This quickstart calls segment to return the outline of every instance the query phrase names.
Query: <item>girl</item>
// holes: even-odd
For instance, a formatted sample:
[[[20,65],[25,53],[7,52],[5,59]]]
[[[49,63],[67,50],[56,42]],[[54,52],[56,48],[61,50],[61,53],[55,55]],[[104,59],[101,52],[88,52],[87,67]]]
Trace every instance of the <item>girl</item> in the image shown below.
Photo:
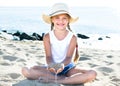
[[[51,24],[51,31],[46,34],[45,35],[43,40],[44,44],[45,51],[46,57],[46,62],[48,66],[52,64],[61,64],[61,69],[60,67],[57,71],[55,68],[51,67],[48,68],[48,67],[35,66],[29,69],[25,67],[22,70],[23,75],[29,79],[40,79],[41,82],[51,82],[55,82],[55,75],[57,72],[57,83],[66,84],[79,84],[87,82],[95,79],[96,77],[96,72],[92,70],[84,70],[76,67],[75,63],[79,58],[77,54],[78,54],[77,37],[71,32],[70,25],[68,25],[78,20],[78,18],[73,18],[69,12],[69,10],[66,4],[60,3],[56,3],[58,4],[53,5],[51,12],[49,15],[43,15],[43,19],[46,23]],[[73,57],[76,56],[75,58]],[[47,81],[46,80],[47,78]]]

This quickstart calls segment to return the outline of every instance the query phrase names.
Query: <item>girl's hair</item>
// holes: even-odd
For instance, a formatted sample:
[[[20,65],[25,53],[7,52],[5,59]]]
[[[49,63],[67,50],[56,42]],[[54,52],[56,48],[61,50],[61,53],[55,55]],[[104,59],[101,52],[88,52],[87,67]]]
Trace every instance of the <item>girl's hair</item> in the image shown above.
[[[79,58],[78,46],[78,42],[76,45],[76,49],[75,56],[73,61],[75,62],[73,63],[77,63],[80,57]],[[68,22],[68,26],[67,26],[69,31],[73,32],[72,31],[70,27],[69,23]],[[51,23],[51,30],[53,30],[54,25],[55,24]]]
[[[77,63],[80,57],[79,55],[78,46],[78,42],[76,45],[76,50],[74,58],[73,62],[74,60],[74,63]]]
[[[54,25],[55,24],[51,23],[51,32],[53,29]]]

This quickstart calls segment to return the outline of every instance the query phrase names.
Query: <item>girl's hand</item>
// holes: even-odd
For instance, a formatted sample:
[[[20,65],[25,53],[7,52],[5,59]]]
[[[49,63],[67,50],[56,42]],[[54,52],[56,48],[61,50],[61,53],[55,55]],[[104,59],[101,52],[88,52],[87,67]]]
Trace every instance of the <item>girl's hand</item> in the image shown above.
[[[53,68],[48,68],[49,71],[53,73],[56,73],[56,70]]]
[[[56,73],[58,74],[59,73],[63,71],[64,67],[63,65],[62,67],[58,69]]]
[[[51,70],[49,71],[54,73],[57,74],[63,71],[64,67],[64,64],[62,63],[51,63],[53,64],[49,64],[48,69]]]

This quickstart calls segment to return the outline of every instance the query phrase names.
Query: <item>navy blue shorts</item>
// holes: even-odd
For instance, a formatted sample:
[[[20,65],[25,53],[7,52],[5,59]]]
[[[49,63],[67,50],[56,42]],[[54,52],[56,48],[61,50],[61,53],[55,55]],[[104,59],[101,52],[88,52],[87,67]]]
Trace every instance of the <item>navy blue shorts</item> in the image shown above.
[[[58,75],[63,75],[67,74],[67,72],[71,69],[75,67],[75,64],[73,62],[69,63],[69,64],[65,66],[63,71],[57,74]]]

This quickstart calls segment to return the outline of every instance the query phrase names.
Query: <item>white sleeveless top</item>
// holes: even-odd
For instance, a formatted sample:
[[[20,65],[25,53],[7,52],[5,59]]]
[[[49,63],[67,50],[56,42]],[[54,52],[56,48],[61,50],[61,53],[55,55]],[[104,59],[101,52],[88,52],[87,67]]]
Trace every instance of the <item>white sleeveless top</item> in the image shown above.
[[[53,57],[54,62],[58,63],[62,62],[65,58],[68,50],[69,44],[73,35],[73,33],[69,31],[67,35],[63,40],[59,40],[55,37],[54,32],[53,30],[49,32],[50,39],[51,47],[52,59]]]

